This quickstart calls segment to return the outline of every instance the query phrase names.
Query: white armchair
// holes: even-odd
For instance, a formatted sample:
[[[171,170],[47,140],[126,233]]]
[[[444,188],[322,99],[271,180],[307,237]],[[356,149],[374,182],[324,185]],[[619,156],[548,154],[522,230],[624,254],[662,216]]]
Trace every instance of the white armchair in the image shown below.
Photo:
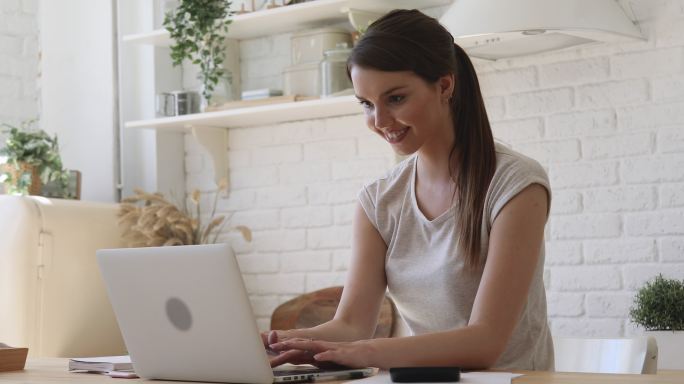
[[[95,251],[100,248],[114,248],[122,246],[116,222],[117,205],[68,200],[0,195],[0,341],[16,347],[29,347],[29,355],[36,357],[65,357],[125,354],[126,350],[105,290],[95,258]]]

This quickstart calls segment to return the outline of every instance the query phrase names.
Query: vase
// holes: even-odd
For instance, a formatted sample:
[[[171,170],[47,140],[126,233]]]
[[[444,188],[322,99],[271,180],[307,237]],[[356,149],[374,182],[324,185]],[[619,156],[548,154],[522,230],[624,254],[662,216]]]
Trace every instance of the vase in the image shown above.
[[[225,75],[220,78],[214,89],[209,102],[204,101],[205,105],[213,107],[219,107],[223,104],[227,102],[240,99],[236,97],[234,87],[232,74],[227,72]]]
[[[11,180],[8,184],[16,191],[18,188],[18,180],[25,175],[29,175],[30,179],[30,183],[28,187],[28,194],[37,196],[41,195],[42,185],[38,167],[34,165],[22,162],[19,162],[17,168],[11,164],[2,164],[2,172],[9,174]]]
[[[658,370],[684,370],[684,347],[684,330],[680,331],[646,331],[645,335],[653,336],[656,340],[658,348]]]

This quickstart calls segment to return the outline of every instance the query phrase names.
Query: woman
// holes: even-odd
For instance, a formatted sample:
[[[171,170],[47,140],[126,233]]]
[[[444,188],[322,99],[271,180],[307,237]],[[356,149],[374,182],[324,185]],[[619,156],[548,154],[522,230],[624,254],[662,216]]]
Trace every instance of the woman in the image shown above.
[[[346,286],[334,319],[314,328],[273,332],[263,335],[265,344],[280,354],[272,357],[272,366],[286,362],[380,367],[453,365],[471,369],[493,368],[547,370],[553,368],[553,349],[546,316],[546,302],[543,281],[543,234],[550,202],[550,189],[545,171],[536,162],[499,145],[495,145],[472,62],[439,22],[415,10],[396,10],[373,23],[350,55],[348,70],[356,94],[364,110],[368,127],[391,145],[396,152],[411,156],[382,178],[362,188],[354,217],[352,255]],[[413,336],[370,340],[386,288]]]

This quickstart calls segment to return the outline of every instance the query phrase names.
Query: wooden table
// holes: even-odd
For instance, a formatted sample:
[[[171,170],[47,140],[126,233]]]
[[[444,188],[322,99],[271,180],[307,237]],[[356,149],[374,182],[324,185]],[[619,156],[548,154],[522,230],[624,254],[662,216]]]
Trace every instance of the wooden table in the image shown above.
[[[67,371],[68,359],[58,358],[39,358],[28,360],[24,371],[5,372],[0,373],[0,383],[18,383],[27,384],[50,383],[128,384],[145,382],[154,384],[163,383],[177,384],[180,382],[162,381],[150,381],[139,379],[114,379],[104,375],[84,373],[71,373]],[[631,384],[684,384],[684,371],[665,371],[655,375],[632,375],[598,374],[562,373],[520,371],[524,376],[514,379],[514,384]],[[339,384],[339,382],[331,381],[326,384]]]

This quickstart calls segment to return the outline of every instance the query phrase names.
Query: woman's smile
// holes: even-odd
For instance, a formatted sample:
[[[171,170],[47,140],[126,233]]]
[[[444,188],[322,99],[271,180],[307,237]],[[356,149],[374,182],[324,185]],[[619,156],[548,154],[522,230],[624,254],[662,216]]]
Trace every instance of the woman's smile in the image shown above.
[[[383,134],[386,140],[391,144],[396,144],[402,141],[406,136],[409,131],[410,127],[407,127],[400,129],[383,131]]]

